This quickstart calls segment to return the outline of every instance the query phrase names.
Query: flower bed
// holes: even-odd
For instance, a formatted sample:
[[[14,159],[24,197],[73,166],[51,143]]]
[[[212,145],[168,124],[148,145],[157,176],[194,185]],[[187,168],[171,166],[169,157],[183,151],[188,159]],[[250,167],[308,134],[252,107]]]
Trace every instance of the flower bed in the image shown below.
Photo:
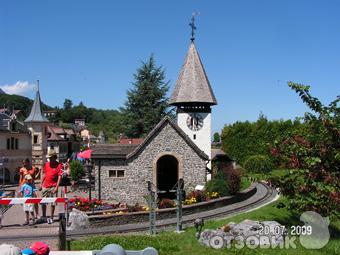
[[[109,215],[113,213],[117,214],[121,214],[131,212],[148,211],[148,207],[137,204],[133,205],[130,205],[118,203],[114,204],[115,203],[110,203],[104,202],[95,198],[94,198],[90,200],[88,198],[78,197],[74,197],[69,199],[69,208],[71,209],[75,208],[79,210],[88,212],[91,211],[95,212],[94,214],[102,213],[103,214],[109,214]]]
[[[113,214],[111,213],[121,214],[129,212],[136,212],[147,211],[150,209],[146,206],[138,205],[138,203],[134,205],[130,205],[119,203],[108,203],[98,199],[94,198],[90,200],[88,198],[80,197],[74,197],[69,199],[69,209],[75,208],[79,210],[88,212],[91,211],[96,214],[100,213],[107,214]],[[193,191],[188,194],[183,202],[184,205],[190,205],[201,202],[209,201],[220,197],[217,192],[211,192],[211,193],[203,191]],[[174,208],[177,204],[176,200],[165,198],[158,201],[158,209]]]

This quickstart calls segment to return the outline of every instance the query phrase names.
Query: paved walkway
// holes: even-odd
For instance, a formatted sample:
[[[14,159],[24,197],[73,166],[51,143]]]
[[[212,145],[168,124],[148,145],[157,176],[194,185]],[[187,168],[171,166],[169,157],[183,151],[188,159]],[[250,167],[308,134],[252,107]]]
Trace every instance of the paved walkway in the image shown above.
[[[59,212],[64,212],[64,204],[57,204],[54,218],[55,222],[51,224],[44,223],[31,226],[21,226],[25,221],[25,214],[21,205],[14,205],[9,208],[4,214],[2,221],[3,228],[0,231],[0,243],[8,243],[13,244],[21,248],[29,247],[33,242],[38,241],[45,241],[49,245],[51,249],[56,250],[58,249],[58,235],[59,225],[58,216]],[[69,197],[79,196],[83,197],[87,197],[88,193],[78,191],[76,192],[66,194]],[[50,214],[50,205],[47,205],[47,216],[51,215]],[[14,239],[18,236],[25,236],[25,240]],[[42,215],[41,207],[39,204],[39,214]],[[13,189],[17,190],[17,187],[13,187]]]

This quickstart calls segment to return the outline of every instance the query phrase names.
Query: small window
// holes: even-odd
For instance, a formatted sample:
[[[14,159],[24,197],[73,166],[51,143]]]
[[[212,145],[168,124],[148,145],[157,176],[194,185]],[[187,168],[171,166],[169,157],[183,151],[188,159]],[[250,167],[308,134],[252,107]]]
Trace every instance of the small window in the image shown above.
[[[194,141],[196,138],[196,134],[194,134],[193,137]]]
[[[18,145],[18,139],[15,139],[15,148],[17,151],[19,146]]]
[[[10,138],[7,138],[7,150],[10,150],[10,142],[11,142]]]
[[[124,177],[124,170],[109,170],[109,177],[116,178],[120,178]]]
[[[54,145],[55,144],[51,143],[50,148],[52,150],[54,150]]]
[[[33,139],[33,143],[36,144],[38,143],[38,135],[34,135]]]
[[[119,178],[124,177],[124,170],[117,170],[117,177]]]
[[[13,151],[15,144],[14,145],[15,138],[14,137],[11,137],[11,148]]]

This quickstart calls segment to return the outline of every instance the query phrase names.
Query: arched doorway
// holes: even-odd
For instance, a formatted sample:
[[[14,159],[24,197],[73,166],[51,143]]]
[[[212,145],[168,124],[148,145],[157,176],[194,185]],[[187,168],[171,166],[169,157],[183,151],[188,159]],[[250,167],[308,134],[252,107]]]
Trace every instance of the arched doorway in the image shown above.
[[[160,198],[171,198],[171,199],[175,198],[175,193],[169,191],[175,186],[178,180],[178,161],[174,156],[170,155],[165,155],[161,157],[160,157],[157,162],[157,189],[161,191],[165,191],[165,193],[159,193],[158,196]]]

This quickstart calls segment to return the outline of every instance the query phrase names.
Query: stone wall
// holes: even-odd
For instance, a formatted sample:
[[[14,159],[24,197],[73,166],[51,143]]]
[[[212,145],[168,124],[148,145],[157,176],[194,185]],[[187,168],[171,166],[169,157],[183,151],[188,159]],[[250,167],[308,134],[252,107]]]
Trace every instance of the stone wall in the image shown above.
[[[156,176],[157,172],[157,161],[161,156],[168,155],[174,156],[178,161],[179,178],[183,178],[185,183],[185,190],[192,190],[197,184],[204,185],[206,176],[206,161],[200,157],[197,153],[177,132],[169,123],[166,123],[133,157],[127,160],[115,159],[101,159],[101,199],[112,200],[132,204],[138,203],[145,204],[147,203],[144,197],[148,195],[147,186],[147,181],[151,181],[156,185],[157,180]],[[109,170],[124,170],[124,177],[109,177]],[[98,194],[98,161],[96,161],[95,173],[96,179],[96,190]]]

